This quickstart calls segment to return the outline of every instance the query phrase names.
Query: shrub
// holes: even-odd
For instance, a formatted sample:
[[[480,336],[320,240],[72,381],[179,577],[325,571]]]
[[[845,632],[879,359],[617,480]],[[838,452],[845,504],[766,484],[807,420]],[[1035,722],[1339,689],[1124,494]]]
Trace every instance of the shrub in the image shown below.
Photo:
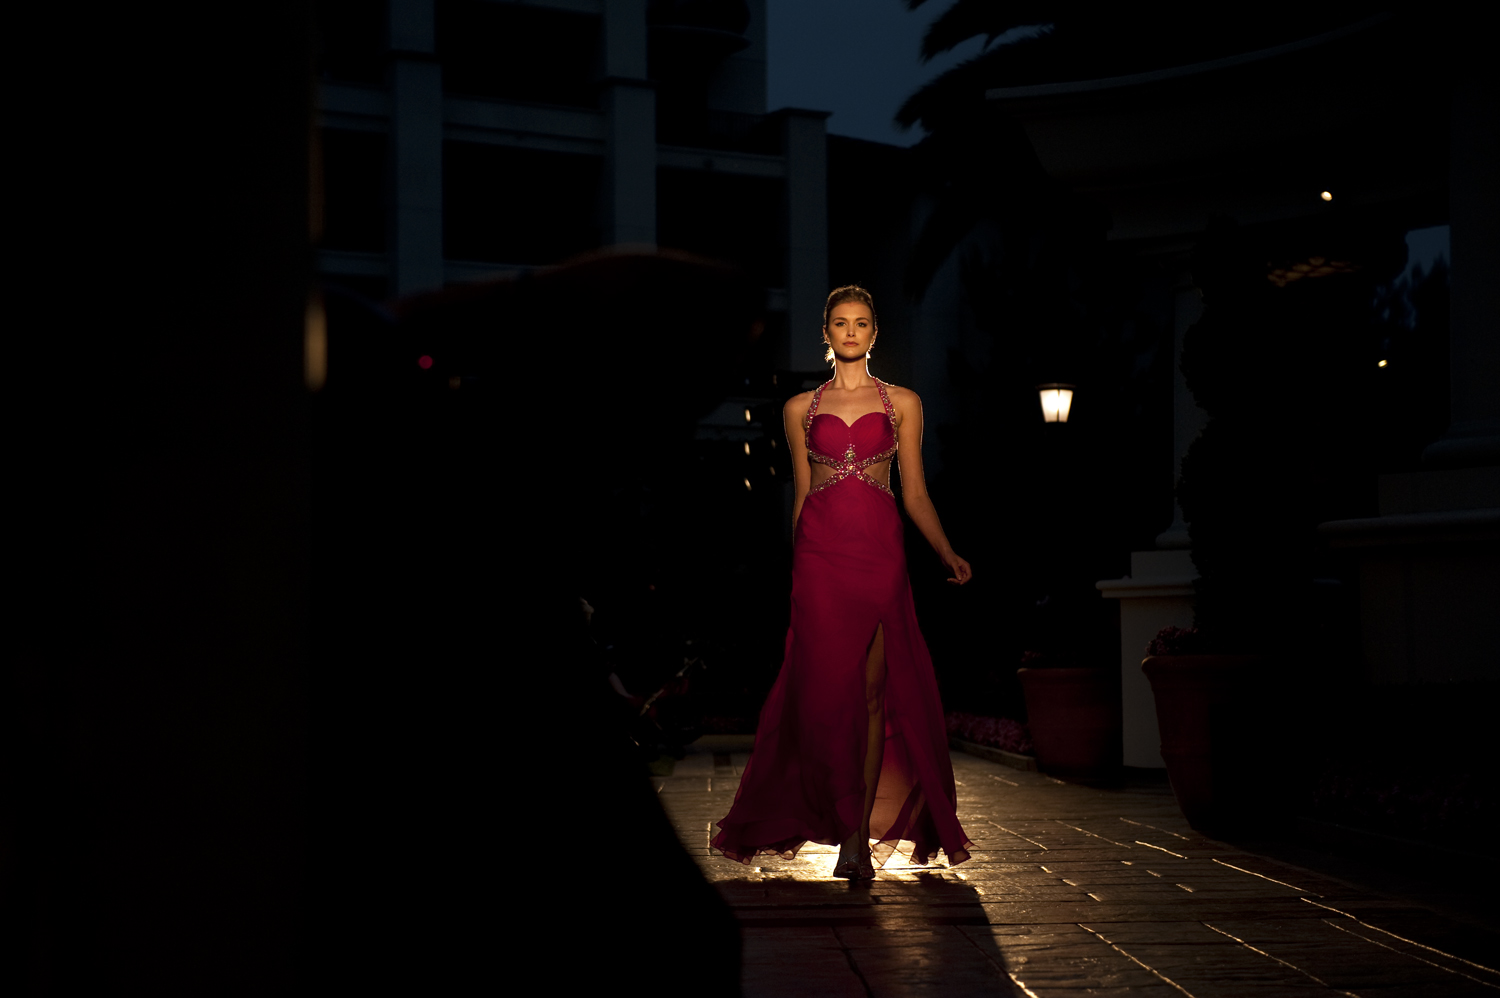
[[[949,712],[945,718],[948,735],[971,742],[1020,754],[1031,754],[1034,750],[1026,725],[1011,719],[980,716],[962,712]]]
[[[1156,636],[1145,648],[1145,654],[1149,656],[1203,654],[1208,652],[1202,635],[1195,627],[1186,628],[1169,626],[1160,630]]]

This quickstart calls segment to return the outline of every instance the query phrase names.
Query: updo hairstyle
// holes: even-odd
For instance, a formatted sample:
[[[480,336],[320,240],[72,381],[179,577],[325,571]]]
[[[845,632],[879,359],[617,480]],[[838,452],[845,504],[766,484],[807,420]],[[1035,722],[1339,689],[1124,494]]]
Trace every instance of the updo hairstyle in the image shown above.
[[[838,305],[850,302],[858,302],[868,306],[872,322],[878,331],[878,324],[871,294],[861,286],[851,284],[834,289],[828,296],[825,306],[823,326],[825,338],[832,309]],[[824,361],[831,363],[834,359],[834,352],[830,342],[825,352]]]

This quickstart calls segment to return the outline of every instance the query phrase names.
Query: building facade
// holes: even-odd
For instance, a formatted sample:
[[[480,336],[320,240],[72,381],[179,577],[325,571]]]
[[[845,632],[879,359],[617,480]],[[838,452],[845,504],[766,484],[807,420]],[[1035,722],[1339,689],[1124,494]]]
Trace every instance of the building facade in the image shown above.
[[[805,370],[820,366],[816,340],[786,335],[815,321],[827,289],[827,193],[824,113],[787,109],[767,114],[765,0],[696,4],[651,0],[389,0],[384,4],[326,2],[321,8],[319,126],[326,219],[316,265],[322,277],[379,300],[525,271],[603,247],[664,247],[738,263],[765,285],[772,360],[782,369]]]

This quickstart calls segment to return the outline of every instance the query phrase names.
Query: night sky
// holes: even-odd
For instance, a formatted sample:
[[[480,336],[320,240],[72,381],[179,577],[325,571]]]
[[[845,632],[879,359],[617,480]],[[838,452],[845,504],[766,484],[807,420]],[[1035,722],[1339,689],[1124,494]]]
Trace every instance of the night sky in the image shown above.
[[[894,114],[907,97],[924,83],[981,49],[979,38],[925,65],[919,59],[920,42],[929,24],[949,6],[948,0],[931,0],[915,11],[908,11],[902,0],[768,0],[769,63],[768,70],[768,111],[788,106],[833,111],[828,126],[830,133],[900,145],[911,145],[924,135],[919,127],[903,133],[893,122]]]
[[[918,126],[904,132],[892,122],[897,109],[916,89],[959,62],[981,52],[981,39],[972,39],[959,48],[925,64],[919,59],[920,42],[929,25],[951,5],[951,0],[930,0],[913,12],[900,0],[768,0],[769,52],[767,110],[790,107],[830,111],[829,133],[905,146],[913,145],[926,134]],[[1419,265],[1426,270],[1448,253],[1448,226],[1413,231],[1407,238],[1410,251],[1407,275]]]

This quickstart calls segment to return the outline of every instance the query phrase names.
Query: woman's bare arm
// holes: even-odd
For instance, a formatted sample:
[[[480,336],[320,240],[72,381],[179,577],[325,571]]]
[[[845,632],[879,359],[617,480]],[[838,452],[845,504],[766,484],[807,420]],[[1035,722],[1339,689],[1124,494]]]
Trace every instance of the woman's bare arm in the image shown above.
[[[784,406],[783,419],[791,458],[794,486],[794,501],[792,515],[792,525],[793,537],[802,506],[810,488],[811,470],[808,460],[803,419],[811,402],[811,392],[805,392],[790,398]]]
[[[947,581],[960,585],[967,582],[972,574],[969,564],[955,553],[944,532],[934,505],[926,489],[921,452],[923,424],[920,398],[911,390],[892,387],[889,393],[896,411],[900,443],[898,454],[901,486],[905,509],[912,520],[952,575]]]

